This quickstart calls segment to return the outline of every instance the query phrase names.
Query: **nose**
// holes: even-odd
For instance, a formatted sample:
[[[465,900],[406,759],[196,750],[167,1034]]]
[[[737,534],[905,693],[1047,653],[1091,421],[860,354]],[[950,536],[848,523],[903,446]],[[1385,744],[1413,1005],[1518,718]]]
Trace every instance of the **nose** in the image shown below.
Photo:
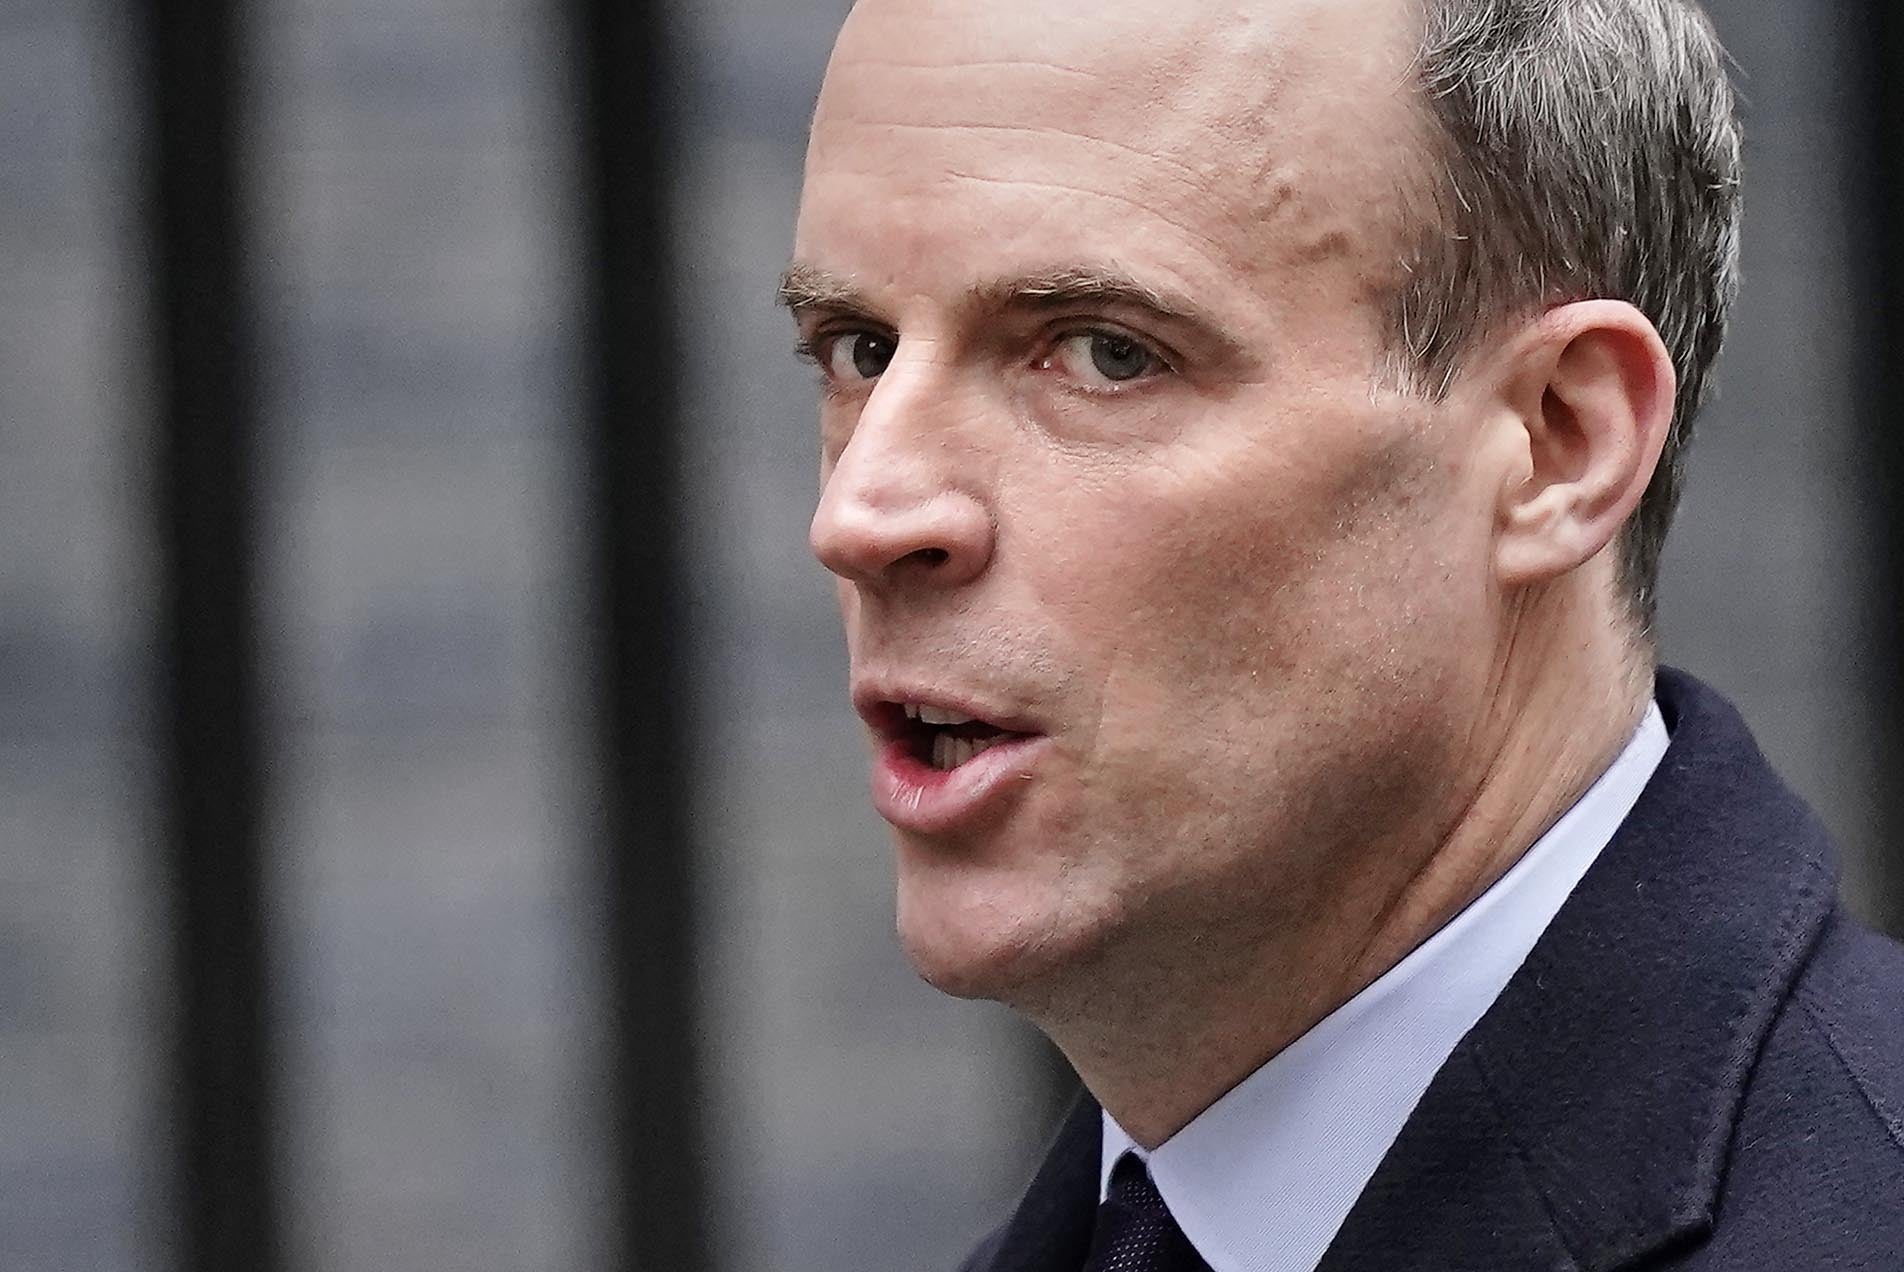
[[[813,553],[835,575],[864,587],[957,587],[979,577],[991,560],[996,535],[991,514],[975,491],[983,453],[960,425],[945,418],[946,400],[922,383],[905,384],[903,371],[895,365],[868,397],[850,438],[827,475],[809,533]]]

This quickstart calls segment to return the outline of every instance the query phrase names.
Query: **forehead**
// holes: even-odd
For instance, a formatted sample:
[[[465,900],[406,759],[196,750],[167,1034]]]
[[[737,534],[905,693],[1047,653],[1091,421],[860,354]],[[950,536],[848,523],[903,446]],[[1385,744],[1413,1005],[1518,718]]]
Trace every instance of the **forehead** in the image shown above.
[[[1393,216],[1422,144],[1407,87],[1417,31],[1410,8],[1400,0],[1113,0],[1083,8],[1069,0],[860,0],[841,35],[816,112],[796,253],[804,260],[858,276],[903,270],[912,284],[1054,267],[1078,255],[1151,270],[1167,285],[1201,290],[1301,263],[1393,252]]]

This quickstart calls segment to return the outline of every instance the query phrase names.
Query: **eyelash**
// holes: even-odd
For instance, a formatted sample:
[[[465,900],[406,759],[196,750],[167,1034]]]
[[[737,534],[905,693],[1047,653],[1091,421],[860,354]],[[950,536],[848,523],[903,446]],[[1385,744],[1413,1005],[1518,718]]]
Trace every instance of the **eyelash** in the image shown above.
[[[882,334],[876,327],[859,326],[844,329],[819,331],[810,336],[796,336],[794,350],[795,358],[815,368],[821,392],[827,401],[845,400],[853,391],[853,385],[839,381],[828,371],[827,362],[833,343],[862,334]]]
[[[1177,374],[1177,355],[1153,341],[1117,327],[1099,324],[1064,328],[1055,332],[1033,363],[1040,365],[1048,364],[1066,341],[1079,337],[1097,337],[1131,342],[1141,347],[1157,363],[1157,372],[1129,382],[1104,386],[1074,385],[1077,391],[1100,397],[1109,397],[1128,393],[1161,374]],[[834,342],[864,334],[887,335],[876,328],[860,326],[797,337],[794,347],[795,358],[819,369],[823,385],[829,393],[843,392],[843,387],[827,372],[825,357]]]
[[[1137,391],[1150,381],[1166,375],[1174,375],[1178,372],[1176,355],[1151,340],[1114,326],[1094,325],[1063,329],[1055,334],[1040,362],[1053,360],[1065,342],[1078,337],[1089,337],[1128,342],[1142,349],[1156,366],[1148,373],[1134,380],[1103,385],[1090,385],[1075,381],[1073,386],[1077,391],[1098,397],[1119,396]]]

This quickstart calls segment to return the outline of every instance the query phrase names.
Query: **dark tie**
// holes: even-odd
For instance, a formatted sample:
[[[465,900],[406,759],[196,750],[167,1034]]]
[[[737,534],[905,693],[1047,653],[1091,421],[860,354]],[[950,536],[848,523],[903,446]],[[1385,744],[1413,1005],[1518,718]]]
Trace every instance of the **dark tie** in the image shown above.
[[[1082,1272],[1209,1272],[1208,1268],[1175,1222],[1142,1161],[1128,1151],[1115,1163],[1107,1196],[1098,1209],[1091,1249]]]

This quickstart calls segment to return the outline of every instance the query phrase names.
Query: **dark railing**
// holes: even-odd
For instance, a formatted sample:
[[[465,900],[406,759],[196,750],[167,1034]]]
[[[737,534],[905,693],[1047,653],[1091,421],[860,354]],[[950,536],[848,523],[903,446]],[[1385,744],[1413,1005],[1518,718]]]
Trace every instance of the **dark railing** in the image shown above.
[[[1878,843],[1887,847],[1871,865],[1871,912],[1892,932],[1904,937],[1904,779],[1904,658],[1898,637],[1904,632],[1904,9],[1894,0],[1862,0],[1847,17],[1854,33],[1856,102],[1849,121],[1859,141],[1851,167],[1854,179],[1852,252],[1868,292],[1857,298],[1857,363],[1864,381],[1862,439],[1874,485],[1867,494],[1878,515],[1868,646],[1877,656],[1869,669],[1876,708]]]
[[[175,1146],[176,1266],[194,1272],[271,1272],[280,1266],[276,1075],[261,849],[264,782],[254,567],[257,433],[256,366],[239,188],[240,102],[236,4],[229,0],[160,0],[137,8],[144,19],[141,55],[147,135],[146,210],[156,437],[156,535],[161,555],[159,653],[161,829],[169,875],[177,1010],[172,1023],[172,1135]]]
[[[686,811],[685,623],[677,553],[681,512],[669,187],[671,144],[668,7],[657,0],[571,0],[583,113],[583,349],[588,409],[585,496],[593,550],[588,577],[594,655],[586,691],[597,723],[597,828],[607,913],[608,1019],[614,1085],[607,1112],[614,1133],[613,1266],[631,1272],[698,1272],[708,1266],[694,993],[692,866]]]
[[[156,530],[163,557],[160,656],[165,847],[176,955],[171,1131],[177,1154],[169,1185],[177,1215],[174,1266],[189,1272],[269,1272],[283,1265],[274,1016],[262,828],[269,792],[259,689],[256,547],[258,376],[239,175],[243,62],[236,0],[166,0],[142,10],[152,337],[158,466]],[[681,698],[686,681],[676,568],[676,420],[669,295],[666,23],[660,5],[574,0],[575,50],[582,92],[584,341],[586,509],[593,550],[587,573],[593,642],[585,696],[596,722],[595,836],[604,893],[612,1151],[609,1267],[692,1272],[708,1266],[694,1020],[693,928]]]

